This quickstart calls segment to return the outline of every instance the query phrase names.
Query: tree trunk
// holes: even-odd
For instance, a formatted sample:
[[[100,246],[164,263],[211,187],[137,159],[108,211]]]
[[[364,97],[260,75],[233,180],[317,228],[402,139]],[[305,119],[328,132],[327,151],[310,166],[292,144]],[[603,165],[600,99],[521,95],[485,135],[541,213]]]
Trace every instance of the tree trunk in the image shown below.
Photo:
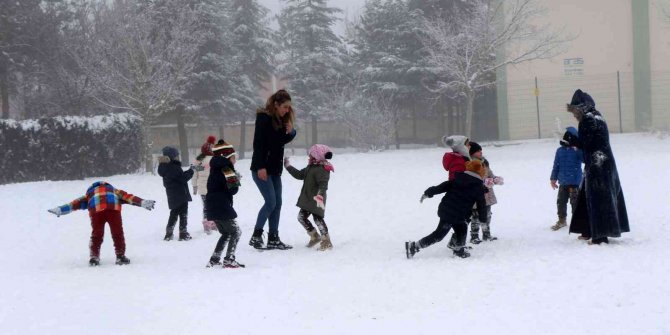
[[[145,172],[153,172],[153,165],[152,148],[152,144],[150,132],[150,127],[147,121],[145,120],[143,128],[144,130],[144,146],[143,155],[145,163]]]
[[[417,128],[417,115],[416,106],[413,106],[412,109],[411,114],[412,112],[412,142],[414,143],[418,143]]]
[[[9,104],[8,79],[8,75],[6,71],[0,69],[0,91],[1,99],[0,103],[2,106],[2,119],[9,119]]]
[[[466,102],[465,128],[465,136],[469,138],[471,137],[472,132],[473,112],[473,108],[475,97],[475,92],[471,90],[470,90],[466,92],[467,101]]]
[[[312,142],[311,144],[313,145],[318,143],[317,117],[316,116],[312,116]]]
[[[246,117],[243,116],[242,121],[241,119],[240,139],[239,156],[240,160],[245,158],[246,144]]]
[[[219,139],[225,139],[225,126],[223,125],[219,125],[218,127],[218,131]]]
[[[181,162],[182,166],[188,166],[190,162],[188,146],[188,141],[186,129],[183,117],[184,110],[184,106],[182,104],[178,104],[175,108],[177,119],[177,128],[178,132],[181,155]]]
[[[399,121],[397,118],[394,124],[394,133],[396,150],[398,150],[400,149],[400,145],[399,128]]]

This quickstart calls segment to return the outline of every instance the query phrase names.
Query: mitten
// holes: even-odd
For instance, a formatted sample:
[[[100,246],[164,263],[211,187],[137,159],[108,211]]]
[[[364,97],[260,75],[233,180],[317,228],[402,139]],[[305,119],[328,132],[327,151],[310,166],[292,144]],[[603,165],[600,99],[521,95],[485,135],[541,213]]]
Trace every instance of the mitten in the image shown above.
[[[324,199],[322,195],[318,194],[313,198],[316,202],[317,203],[317,207],[321,208],[321,209],[325,210],[325,208]]]
[[[61,211],[60,207],[54,207],[56,208],[48,209],[48,213],[49,212],[57,216],[58,217],[62,214]]]
[[[497,176],[493,178],[493,181],[495,185],[503,185],[504,183],[504,181],[503,177]]]
[[[492,187],[494,184],[494,178],[486,178],[484,181],[484,185],[487,187]]]
[[[156,201],[150,200],[142,200],[141,204],[141,208],[142,207],[148,210],[152,210],[154,208],[155,202]]]

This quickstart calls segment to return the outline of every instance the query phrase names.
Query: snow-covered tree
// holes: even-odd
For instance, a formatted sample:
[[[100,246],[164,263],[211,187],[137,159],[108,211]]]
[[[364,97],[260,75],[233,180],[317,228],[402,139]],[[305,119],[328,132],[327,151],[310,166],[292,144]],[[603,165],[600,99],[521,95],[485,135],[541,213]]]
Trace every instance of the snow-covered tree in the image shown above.
[[[199,29],[198,17],[193,9],[177,0],[167,0],[160,2],[147,2],[135,3],[119,1],[109,5],[99,4],[92,13],[91,24],[87,32],[88,40],[85,49],[73,55],[79,66],[99,89],[94,94],[95,100],[109,108],[127,111],[142,117],[145,131],[144,155],[147,165],[147,170],[151,170],[151,144],[149,128],[160,115],[173,108],[184,94],[187,79],[194,69],[197,51],[205,36]]]
[[[333,109],[332,99],[329,95],[329,87],[338,81],[343,65],[341,56],[344,50],[341,40],[333,33],[332,26],[337,20],[336,16],[342,10],[328,6],[326,0],[284,0],[285,5],[278,16],[281,48],[280,75],[287,80],[299,116],[306,115],[312,119],[312,142],[317,142],[316,121],[318,117],[328,116]]]
[[[562,52],[570,38],[546,24],[537,24],[537,19],[541,17],[543,10],[535,0],[471,0],[471,6],[453,9],[454,15],[449,17],[424,18],[423,23],[424,34],[423,42],[427,55],[426,60],[438,78],[448,78],[448,80],[438,80],[432,88],[434,92],[441,94],[449,92],[465,97],[466,102],[466,136],[470,135],[472,128],[473,104],[477,91],[495,84],[495,71],[502,67],[534,60],[550,58]]]

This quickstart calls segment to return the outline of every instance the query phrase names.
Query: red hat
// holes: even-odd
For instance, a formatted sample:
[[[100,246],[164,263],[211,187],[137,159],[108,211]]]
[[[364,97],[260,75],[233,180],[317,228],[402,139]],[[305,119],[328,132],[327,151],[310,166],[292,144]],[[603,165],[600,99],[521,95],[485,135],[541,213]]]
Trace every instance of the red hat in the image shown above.
[[[216,142],[216,137],[212,135],[209,135],[207,138],[206,143],[213,144]]]

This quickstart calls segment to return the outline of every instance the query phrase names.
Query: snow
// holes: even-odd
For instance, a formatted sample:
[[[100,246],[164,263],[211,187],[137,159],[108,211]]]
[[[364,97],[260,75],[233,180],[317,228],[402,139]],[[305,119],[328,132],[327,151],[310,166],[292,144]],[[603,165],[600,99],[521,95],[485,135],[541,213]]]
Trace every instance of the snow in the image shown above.
[[[662,210],[670,201],[667,182],[662,177],[638,168],[653,152],[655,167],[670,165],[669,141],[647,134],[612,135],[611,141],[626,198],[632,232],[604,246],[590,246],[563,230],[554,233],[549,228],[556,220],[555,192],[549,186],[549,176],[558,140],[542,140],[484,145],[483,151],[497,174],[505,178],[505,186],[496,186],[498,204],[493,207],[492,231],[500,240],[474,246],[471,259],[454,258],[443,241],[418,253],[412,261],[405,258],[403,242],[421,238],[436,228],[439,196],[418,204],[423,190],[444,180],[448,175],[441,169],[442,148],[430,148],[369,153],[335,153],[326,217],[335,247],[331,252],[318,252],[301,246],[309,239],[297,221],[296,199],[302,185],[287,174],[283,177],[284,199],[280,229],[282,240],[295,246],[294,250],[257,252],[247,245],[261,200],[248,169],[249,159],[238,162],[243,186],[235,201],[243,234],[236,255],[248,268],[236,270],[204,268],[218,237],[201,232],[201,200],[196,197],[189,207],[190,230],[195,239],[187,242],[162,242],[168,210],[160,177],[151,175],[123,175],[103,178],[117,187],[148,199],[157,199],[156,209],[150,212],[138,207],[124,206],[123,217],[130,266],[114,266],[112,239],[107,230],[99,269],[87,267],[90,227],[87,213],[79,211],[57,218],[45,210],[79,197],[96,178],[80,181],[36,182],[0,186],[3,232],[0,236],[2,270],[0,300],[0,334],[242,334],[361,334],[436,333],[461,334],[668,334],[669,268],[660,262],[670,257],[666,211]],[[301,168],[306,160],[293,156],[292,163]]]

